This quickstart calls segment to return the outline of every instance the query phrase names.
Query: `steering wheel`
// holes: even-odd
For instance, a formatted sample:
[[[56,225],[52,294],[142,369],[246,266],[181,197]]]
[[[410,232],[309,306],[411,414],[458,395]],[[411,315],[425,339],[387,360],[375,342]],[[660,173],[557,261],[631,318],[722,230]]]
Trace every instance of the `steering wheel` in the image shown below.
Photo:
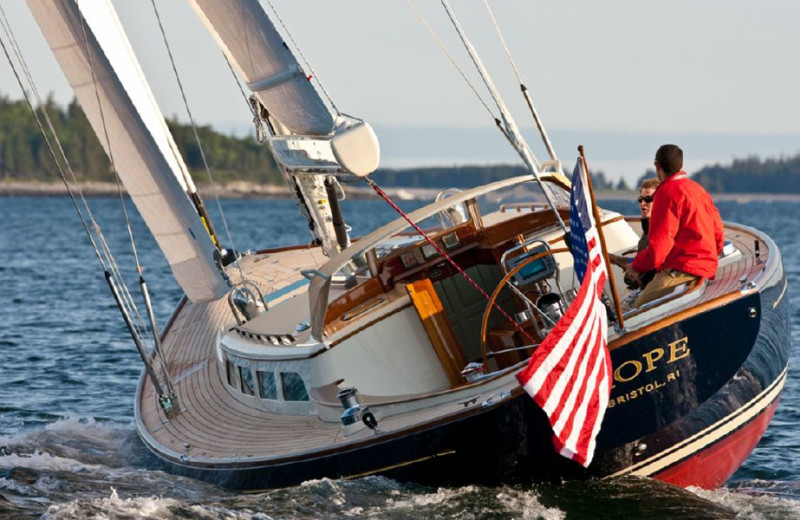
[[[568,252],[569,248],[559,248],[542,252],[534,255],[517,265],[508,272],[498,284],[492,293],[488,304],[483,313],[481,329],[481,353],[483,366],[488,368],[488,355],[486,349],[486,335],[489,315],[501,290],[512,277],[524,267],[533,262],[545,256],[559,253]]]

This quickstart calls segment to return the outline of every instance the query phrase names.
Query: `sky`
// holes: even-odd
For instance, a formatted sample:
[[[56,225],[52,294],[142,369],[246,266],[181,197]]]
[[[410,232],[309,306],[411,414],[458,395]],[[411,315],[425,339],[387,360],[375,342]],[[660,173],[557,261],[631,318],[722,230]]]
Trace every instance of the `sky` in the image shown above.
[[[683,146],[687,171],[748,156],[776,157],[800,154],[800,69],[798,65],[800,2],[788,0],[678,0],[667,3],[639,0],[597,2],[590,0],[494,0],[489,3],[561,161],[572,166],[579,143],[585,146],[590,169],[632,182],[651,166],[656,147],[669,141]],[[494,126],[493,119],[422,24],[407,0],[271,0],[293,39],[339,110],[371,122],[380,140],[384,167],[521,162]],[[239,136],[251,131],[250,115],[237,84],[211,37],[184,0],[156,0],[195,121]],[[482,0],[451,0],[452,6],[538,159],[547,158],[506,57]],[[165,116],[188,120],[150,1],[113,0]],[[64,104],[73,96],[23,0],[0,0],[42,94],[51,92]],[[438,1],[417,0],[413,2],[447,47],[487,104],[497,113]],[[0,92],[14,98],[22,97],[7,62],[0,63]]]

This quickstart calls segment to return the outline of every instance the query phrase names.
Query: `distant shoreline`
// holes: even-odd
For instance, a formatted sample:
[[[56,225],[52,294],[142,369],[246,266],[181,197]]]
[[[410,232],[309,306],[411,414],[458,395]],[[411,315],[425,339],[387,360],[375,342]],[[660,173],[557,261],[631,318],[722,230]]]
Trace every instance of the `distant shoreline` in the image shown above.
[[[217,197],[231,199],[287,199],[291,196],[285,186],[265,185],[240,181],[212,187],[198,184],[198,192],[206,199]],[[0,197],[26,196],[43,197],[67,196],[67,188],[61,183],[45,183],[12,181],[10,182],[0,182]],[[760,193],[755,194],[739,193],[711,193],[715,200],[746,202],[751,200],[762,201],[800,201],[800,194],[792,194],[778,193],[774,194]],[[438,188],[416,188],[390,187],[383,190],[392,197],[403,200],[431,200],[442,190]],[[80,185],[84,196],[101,197],[118,196],[117,184],[101,182],[87,182]],[[633,191],[601,191],[596,194],[597,198],[605,200],[623,200],[634,199]],[[347,185],[348,196],[355,198],[375,198],[374,192],[368,188]]]
[[[197,189],[199,194],[206,199],[217,197],[229,199],[288,199],[292,197],[285,186],[267,185],[238,181],[230,183],[211,186],[198,184]],[[0,197],[50,197],[67,196],[68,192],[63,183],[50,183],[12,181],[8,182],[0,182]],[[441,189],[404,188],[392,187],[383,189],[388,195],[401,200],[424,199],[433,199]],[[81,193],[88,197],[118,197],[118,187],[115,183],[101,182],[86,182],[80,184]],[[348,185],[346,189],[348,197],[360,199],[377,197],[373,190],[365,186],[356,186]]]

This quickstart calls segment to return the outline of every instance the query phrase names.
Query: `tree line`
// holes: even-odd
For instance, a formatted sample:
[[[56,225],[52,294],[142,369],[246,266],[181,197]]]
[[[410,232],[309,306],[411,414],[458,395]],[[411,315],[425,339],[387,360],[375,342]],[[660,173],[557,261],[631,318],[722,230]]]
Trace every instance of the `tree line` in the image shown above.
[[[0,96],[0,180],[58,181],[58,171],[27,102]],[[705,167],[690,176],[713,193],[800,193],[800,153],[796,156],[762,160],[755,156],[734,160],[730,166],[716,165]],[[283,179],[267,145],[258,144],[252,136],[240,137],[228,136],[212,130],[210,126],[196,128],[215,183],[240,180],[263,184],[283,184]],[[115,176],[107,157],[77,101],[73,99],[66,107],[60,107],[50,96],[39,109],[48,114],[75,176],[82,181],[115,181]],[[418,188],[467,188],[527,173],[522,165],[489,165],[394,169],[380,168],[372,177],[383,186]],[[168,120],[167,124],[188,167],[200,184],[206,180],[201,150],[191,126]],[[596,190],[630,190],[624,180],[613,182],[601,171],[592,172],[592,183]],[[647,171],[637,182],[633,189],[644,179],[655,176],[654,171]]]
[[[704,167],[691,177],[712,192],[719,193],[788,193],[795,194],[800,193],[800,153],[796,156],[762,160],[756,156],[734,160],[731,166],[714,165]]]
[[[397,169],[378,169],[372,176],[378,184],[390,187],[423,188],[469,188],[519,175],[523,175],[529,172],[523,165],[487,165],[480,166],[425,167],[421,168]],[[595,190],[630,190],[623,179],[615,183],[607,179],[603,172],[591,173],[592,184]]]
[[[0,179],[49,182],[59,180],[58,169],[52,158],[46,142],[26,101],[22,100],[13,101],[0,95]],[[204,153],[215,182],[227,182],[233,180],[247,180],[264,184],[278,184],[284,182],[267,146],[258,144],[252,136],[242,138],[223,135],[206,126],[200,126],[197,130]],[[38,109],[39,113],[47,113],[72,170],[79,181],[116,181],[115,176],[109,160],[83,112],[75,99],[65,107],[60,107],[50,96]],[[167,124],[188,168],[201,183],[206,178],[201,150],[191,126],[168,120]]]

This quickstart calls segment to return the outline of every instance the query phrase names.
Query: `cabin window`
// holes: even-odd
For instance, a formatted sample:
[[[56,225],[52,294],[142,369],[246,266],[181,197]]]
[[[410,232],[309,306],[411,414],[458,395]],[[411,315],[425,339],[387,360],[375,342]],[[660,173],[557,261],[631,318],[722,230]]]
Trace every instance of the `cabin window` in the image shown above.
[[[304,382],[299,374],[292,372],[281,373],[284,398],[287,401],[308,401],[309,399]]]
[[[277,398],[277,391],[275,378],[273,372],[258,371],[257,374],[259,384],[260,398],[276,400]]]
[[[238,383],[237,379],[236,368],[231,361],[226,359],[226,363],[227,381],[228,385],[234,388],[238,388]]]
[[[239,367],[241,379],[241,384],[242,392],[248,395],[255,395],[255,387],[253,379],[252,370],[248,367]]]

